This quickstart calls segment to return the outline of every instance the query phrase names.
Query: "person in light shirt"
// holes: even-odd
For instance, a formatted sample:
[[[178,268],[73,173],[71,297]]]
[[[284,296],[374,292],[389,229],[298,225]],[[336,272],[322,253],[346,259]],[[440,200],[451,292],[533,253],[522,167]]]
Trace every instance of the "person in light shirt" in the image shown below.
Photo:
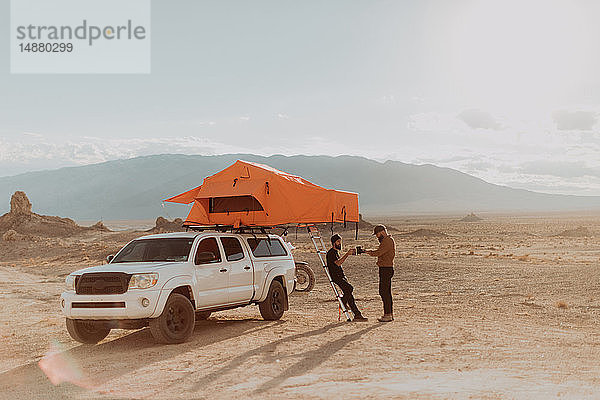
[[[375,250],[366,250],[365,253],[369,255],[377,258],[377,265],[379,268],[379,293],[382,299],[384,311],[384,315],[377,320],[381,322],[390,322],[394,320],[393,315],[393,303],[391,289],[391,283],[394,272],[395,243],[392,237],[388,234],[385,225],[378,225],[374,227],[374,234],[380,242],[379,247]]]

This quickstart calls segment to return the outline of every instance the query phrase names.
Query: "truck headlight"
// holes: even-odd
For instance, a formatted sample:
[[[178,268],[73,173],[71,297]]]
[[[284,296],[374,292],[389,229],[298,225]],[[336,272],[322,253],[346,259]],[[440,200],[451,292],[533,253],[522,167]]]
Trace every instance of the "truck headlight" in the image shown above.
[[[65,279],[65,284],[67,292],[68,291],[75,291],[75,276],[73,275],[67,275]]]
[[[143,274],[136,274],[132,275],[130,279],[128,289],[146,289],[155,286],[158,280],[158,273],[147,273]]]

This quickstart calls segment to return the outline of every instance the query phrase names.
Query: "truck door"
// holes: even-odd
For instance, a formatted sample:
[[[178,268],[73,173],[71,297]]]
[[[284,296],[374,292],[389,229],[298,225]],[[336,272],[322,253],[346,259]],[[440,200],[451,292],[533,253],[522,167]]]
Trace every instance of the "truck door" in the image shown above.
[[[235,303],[248,302],[252,299],[254,292],[254,273],[249,255],[244,250],[238,238],[234,237],[220,237],[229,269],[229,303]]]
[[[205,308],[227,304],[229,295],[229,272],[228,263],[224,263],[216,238],[212,237],[202,239],[199,243],[194,257],[195,271],[196,277],[198,284],[198,292],[195,296],[198,308]]]

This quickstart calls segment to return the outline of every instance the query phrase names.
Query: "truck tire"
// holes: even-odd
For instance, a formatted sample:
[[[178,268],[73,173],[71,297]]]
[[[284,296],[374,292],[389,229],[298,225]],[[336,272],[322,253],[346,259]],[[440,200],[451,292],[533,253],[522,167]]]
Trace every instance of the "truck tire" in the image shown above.
[[[198,320],[205,320],[209,318],[212,313],[211,311],[199,311],[195,312],[195,319]]]
[[[301,292],[310,292],[314,287],[316,278],[313,270],[305,263],[301,263],[299,262],[295,264],[296,270],[296,280],[297,282],[295,290]]]
[[[195,323],[195,315],[193,307],[188,298],[178,293],[171,293],[160,316],[150,320],[149,325],[150,331],[152,335],[157,342],[170,344],[183,343],[190,337],[193,332]]]
[[[81,343],[88,344],[95,344],[99,342],[103,339],[110,333],[111,329],[96,323],[83,320],[79,320],[66,318],[66,326],[68,332],[73,339]]]
[[[285,290],[279,281],[273,280],[270,285],[267,297],[265,300],[259,303],[259,309],[262,317],[266,320],[279,320],[283,316],[285,305]]]

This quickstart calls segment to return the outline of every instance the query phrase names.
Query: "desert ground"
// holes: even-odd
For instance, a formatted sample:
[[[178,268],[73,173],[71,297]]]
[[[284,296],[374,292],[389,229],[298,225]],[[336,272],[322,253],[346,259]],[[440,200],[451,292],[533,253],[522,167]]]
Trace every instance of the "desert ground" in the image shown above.
[[[22,237],[18,240],[0,240],[0,296],[3,308],[0,317],[0,399],[197,399],[298,398],[497,399],[600,398],[600,214],[557,214],[533,216],[482,215],[481,222],[460,222],[457,216],[377,218],[396,229],[397,258],[393,287],[395,322],[382,324],[375,320],[382,312],[373,257],[351,256],[344,266],[349,281],[354,285],[358,305],[370,320],[361,324],[338,321],[338,309],[317,259],[304,235],[289,234],[289,240],[296,245],[295,259],[309,262],[317,274],[317,283],[313,292],[291,294],[289,311],[277,322],[262,321],[256,306],[213,314],[209,320],[197,322],[191,341],[180,345],[156,345],[147,329],[135,331],[115,330],[97,346],[81,345],[68,337],[58,301],[66,274],[83,267],[95,265],[141,232],[83,231],[67,237]],[[54,386],[37,364],[51,351],[77,372],[77,378]],[[370,232],[362,232],[357,243],[352,232],[344,233],[344,249],[359,244],[370,249],[377,245]]]

